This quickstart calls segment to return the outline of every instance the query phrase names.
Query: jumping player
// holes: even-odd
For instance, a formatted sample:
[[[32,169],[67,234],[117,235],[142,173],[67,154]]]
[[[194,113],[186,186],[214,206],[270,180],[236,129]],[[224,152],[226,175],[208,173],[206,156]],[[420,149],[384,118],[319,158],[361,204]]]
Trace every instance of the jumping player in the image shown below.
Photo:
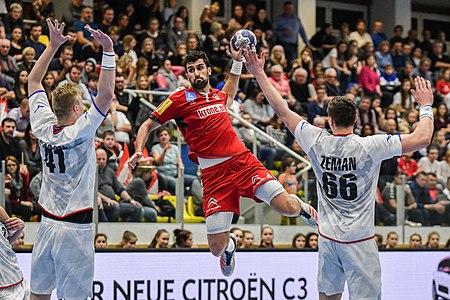
[[[239,196],[250,197],[258,201],[264,201],[273,207],[277,212],[289,216],[301,216],[311,227],[316,225],[316,213],[313,208],[296,197],[289,195],[275,178],[244,145],[235,133],[226,109],[232,104],[237,89],[242,67],[240,52],[232,50],[235,58],[232,65],[231,74],[222,91],[210,87],[209,79],[212,69],[209,60],[205,53],[201,51],[194,51],[185,58],[185,70],[192,88],[180,88],[175,91],[153,112],[151,117],[141,125],[137,135],[136,152],[129,160],[129,166],[133,169],[141,157],[143,148],[150,132],[171,119],[175,119],[179,128],[191,150],[189,156],[192,161],[199,163],[202,170],[202,179],[204,190],[204,201],[203,208],[205,213],[209,248],[214,256],[221,256],[220,262],[221,270],[224,276],[229,276],[233,273],[235,262],[234,255],[236,248],[236,236],[229,233],[232,219],[234,214],[240,214]]]
[[[64,25],[47,19],[50,35],[50,43],[38,60],[30,74],[28,87],[30,106],[30,116],[33,133],[39,140],[39,144],[43,159],[43,179],[39,200],[39,204],[43,211],[42,220],[37,233],[32,255],[31,278],[31,299],[49,299],[53,289],[56,287],[58,299],[86,299],[91,296],[94,271],[93,224],[94,186],[97,169],[94,142],[95,133],[109,109],[114,93],[115,64],[112,40],[101,31],[85,27],[103,48],[102,68],[99,79],[99,91],[89,110],[85,113],[79,88],[73,84],[66,84],[53,91],[52,112],[45,92],[41,83],[50,62],[61,44],[70,39],[70,36],[63,36]]]
[[[381,270],[377,248],[374,238],[374,213],[377,183],[381,161],[396,156],[426,147],[430,143],[433,132],[433,95],[430,82],[420,78],[415,79],[415,91],[412,91],[414,97],[421,106],[419,124],[413,133],[404,135],[377,135],[363,138],[353,134],[357,108],[353,101],[345,97],[334,97],[328,108],[329,123],[333,134],[312,125],[287,107],[286,102],[272,85],[264,72],[264,52],[258,57],[255,51],[248,48],[244,55],[247,61],[246,67],[255,77],[271,106],[293,134],[300,145],[310,158],[317,179],[317,190],[319,205],[319,264],[318,279],[319,299],[340,299],[347,280],[350,299],[381,299]]]
[[[0,273],[0,299],[11,300],[28,300],[30,296],[29,288],[19,267],[16,255],[11,246],[19,237],[24,228],[24,223],[21,219],[15,218],[10,218],[4,209],[0,206],[0,266],[1,264]]]

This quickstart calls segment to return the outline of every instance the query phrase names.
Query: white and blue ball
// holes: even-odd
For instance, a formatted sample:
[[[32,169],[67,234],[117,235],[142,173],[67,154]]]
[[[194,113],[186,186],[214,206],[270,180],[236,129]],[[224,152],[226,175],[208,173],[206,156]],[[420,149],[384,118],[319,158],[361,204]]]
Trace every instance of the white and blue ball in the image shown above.
[[[250,48],[256,47],[257,41],[255,34],[251,31],[247,29],[242,29],[237,31],[236,31],[232,38],[231,43],[235,51],[238,51],[241,46],[244,48],[247,46],[250,46]]]

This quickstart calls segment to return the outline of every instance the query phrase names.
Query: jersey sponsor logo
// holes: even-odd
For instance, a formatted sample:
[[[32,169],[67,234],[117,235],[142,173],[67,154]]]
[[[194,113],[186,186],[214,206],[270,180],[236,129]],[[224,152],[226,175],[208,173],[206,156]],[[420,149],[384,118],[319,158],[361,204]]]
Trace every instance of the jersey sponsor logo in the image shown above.
[[[212,97],[216,99],[216,100],[220,100],[220,97],[215,93],[213,93]]]
[[[386,139],[387,143],[392,137],[392,135],[388,135]]]
[[[194,104],[195,102],[196,97],[196,93],[194,92],[186,91],[185,94],[186,98],[186,102],[191,103],[189,104]]]
[[[261,182],[266,180],[267,179],[273,179],[273,178],[272,174],[268,173],[267,175],[266,173],[266,176],[262,178],[258,175],[256,175],[252,176],[252,184],[253,186],[257,185]]]
[[[161,115],[171,106],[173,102],[168,98],[158,106],[155,111],[157,113],[160,115]]]
[[[221,208],[221,207],[216,199],[215,199],[211,197],[208,201],[207,208],[206,212],[208,213],[217,209]]]
[[[209,116],[216,114],[222,113],[226,113],[227,112],[226,107],[222,104],[214,104],[216,105],[211,105],[197,110],[197,113],[200,119],[203,119]]]

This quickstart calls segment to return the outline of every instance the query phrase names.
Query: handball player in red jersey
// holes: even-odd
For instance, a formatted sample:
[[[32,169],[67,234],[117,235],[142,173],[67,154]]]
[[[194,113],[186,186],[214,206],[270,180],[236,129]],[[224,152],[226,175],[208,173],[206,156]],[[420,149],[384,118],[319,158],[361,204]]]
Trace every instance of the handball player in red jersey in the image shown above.
[[[192,87],[177,89],[152,113],[151,117],[142,124],[138,131],[136,143],[136,153],[129,159],[128,164],[130,168],[134,168],[139,160],[143,156],[142,152],[150,132],[171,119],[175,120],[190,149],[189,158],[199,164],[202,170],[203,196],[204,200],[203,207],[205,213],[209,248],[213,255],[220,258],[220,267],[224,276],[229,276],[233,273],[235,264],[236,237],[229,233],[232,220],[234,214],[239,215],[240,211],[240,196],[249,197],[259,202],[264,201],[273,207],[279,213],[288,216],[300,216],[309,226],[316,227],[317,213],[314,209],[294,195],[289,195],[278,181],[246,147],[236,134],[232,126],[230,118],[227,112],[227,106],[232,104],[237,90],[242,67],[242,58],[241,49],[234,51],[230,46],[234,58],[230,76],[222,91],[212,88],[209,83],[212,67],[206,54],[201,51],[194,51],[185,58],[185,72]]]

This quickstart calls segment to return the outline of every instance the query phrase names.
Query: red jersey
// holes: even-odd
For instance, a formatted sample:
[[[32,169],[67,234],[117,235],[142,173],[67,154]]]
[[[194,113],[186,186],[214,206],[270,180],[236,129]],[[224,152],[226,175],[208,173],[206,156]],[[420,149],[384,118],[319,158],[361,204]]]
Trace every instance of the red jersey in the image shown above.
[[[205,158],[220,158],[227,157],[242,153],[249,150],[238,137],[232,126],[231,120],[227,112],[226,104],[228,96],[225,92],[211,88],[208,94],[200,94],[192,88],[179,88],[172,93],[164,102],[162,102],[152,114],[152,117],[162,124],[172,119],[176,120],[177,125],[184,137],[186,142],[190,148],[189,158],[194,162],[198,163],[198,157]]]

